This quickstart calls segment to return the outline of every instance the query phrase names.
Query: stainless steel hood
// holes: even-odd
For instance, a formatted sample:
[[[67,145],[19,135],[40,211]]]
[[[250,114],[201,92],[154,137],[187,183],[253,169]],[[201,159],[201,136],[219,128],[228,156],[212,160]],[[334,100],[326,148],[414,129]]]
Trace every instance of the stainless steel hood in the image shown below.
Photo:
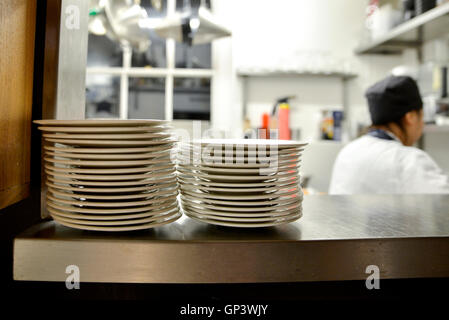
[[[167,38],[172,38],[179,42],[190,44],[188,45],[197,44],[209,43],[216,39],[224,37],[231,36],[231,32],[219,22],[206,6],[202,5],[195,8],[191,7],[189,0],[184,1],[184,7],[181,11],[170,14],[163,18],[149,18],[146,10],[139,5],[135,0],[90,0],[90,12],[89,31],[98,35],[106,35],[113,40],[123,44],[129,44],[140,51],[146,50],[150,44],[148,30],[152,28],[160,37]]]
[[[214,15],[206,7],[202,5],[198,8],[191,8],[189,4],[182,12],[177,12],[162,19],[144,19],[139,22],[140,26],[152,29],[161,37],[166,38],[172,38],[179,42],[191,44],[198,44],[209,43],[216,39],[224,37],[231,36],[231,31],[218,22]]]
[[[139,5],[135,0],[117,0],[111,1],[99,0],[101,1],[93,0],[90,4],[90,12],[89,31],[98,35],[106,35],[111,39],[123,45],[130,45],[135,49],[139,51],[146,51],[151,43],[147,32],[140,27],[139,21],[148,18],[146,10]]]

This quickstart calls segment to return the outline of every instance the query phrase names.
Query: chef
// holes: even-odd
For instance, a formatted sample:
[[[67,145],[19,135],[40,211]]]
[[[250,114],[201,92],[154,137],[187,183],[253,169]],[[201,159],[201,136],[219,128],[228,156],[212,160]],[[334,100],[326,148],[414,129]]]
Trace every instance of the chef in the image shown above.
[[[339,154],[334,165],[329,192],[331,194],[400,194],[449,193],[449,178],[426,152],[412,146],[420,138],[423,128],[423,105],[417,85],[412,78],[404,76],[390,76],[368,88],[366,93],[372,124],[368,133],[345,146]]]

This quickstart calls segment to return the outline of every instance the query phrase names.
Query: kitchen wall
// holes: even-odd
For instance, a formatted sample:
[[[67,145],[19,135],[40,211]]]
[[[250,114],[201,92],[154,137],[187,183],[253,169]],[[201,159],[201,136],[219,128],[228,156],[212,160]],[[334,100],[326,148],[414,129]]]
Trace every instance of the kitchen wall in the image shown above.
[[[342,61],[347,61],[358,77],[348,82],[348,113],[350,137],[355,137],[358,123],[369,124],[369,117],[363,93],[369,85],[382,78],[395,66],[404,63],[404,59],[413,59],[409,53],[403,56],[355,55],[353,51],[365,34],[364,25],[366,1],[360,0],[294,0],[279,0],[275,2],[266,0],[221,0],[213,2],[214,13],[233,31],[233,37],[215,41],[213,45],[213,64],[217,72],[212,88],[213,93],[211,126],[215,128],[228,131],[232,137],[242,137],[243,99],[243,81],[237,74],[237,70],[247,65],[264,64],[280,60],[292,53],[323,52]],[[321,109],[343,109],[343,89],[341,79],[328,77],[288,77],[249,78],[246,86],[247,114],[253,127],[260,126],[261,113],[270,111],[276,98],[286,95],[298,96],[291,104],[291,128],[301,128],[301,139],[312,141],[317,137]],[[319,191],[327,192],[333,165],[336,156],[343,144],[337,143],[311,142],[303,162],[302,175],[311,177],[309,186]]]
[[[431,126],[424,130],[424,138],[423,136],[424,149],[437,163],[445,172],[449,174],[449,129],[441,128]],[[448,61],[449,59],[449,39],[444,37],[425,43],[423,47],[423,63],[432,62],[439,62],[443,60]]]
[[[363,94],[368,86],[386,75],[394,66],[403,64],[404,56],[381,56],[375,55],[357,56],[352,53],[364,35],[365,10],[367,1],[359,0],[311,0],[280,0],[275,2],[266,0],[228,0],[213,2],[214,13],[233,30],[233,38],[214,41],[214,61],[221,70],[227,70],[224,65],[228,62],[229,71],[224,74],[220,71],[213,87],[214,93],[212,126],[222,128],[231,128],[235,134],[241,127],[241,120],[235,117],[242,115],[242,80],[235,74],[238,68],[256,64],[262,65],[295,52],[324,52],[341,61],[347,61],[358,77],[349,81],[349,109],[351,136],[356,134],[356,123],[360,121],[368,123],[369,119]],[[292,103],[291,127],[301,127],[303,139],[312,139],[316,134],[321,109],[342,109],[343,100],[341,80],[337,78],[311,77],[270,77],[249,79],[246,93],[248,104],[248,115],[254,127],[260,126],[260,113],[270,110],[277,96],[293,94],[298,96]]]
[[[449,130],[436,130],[434,131],[430,129],[425,132],[423,142],[424,140],[424,148],[425,150],[448,175],[449,173],[449,138]]]
[[[250,77],[245,88],[241,77],[237,76],[237,70],[246,66],[258,64],[262,66],[282,59],[294,53],[314,52],[325,53],[339,61],[346,62],[357,77],[348,81],[346,118],[348,122],[347,138],[352,139],[357,136],[358,127],[370,123],[364,92],[373,83],[383,78],[397,65],[418,66],[417,50],[405,50],[402,55],[355,55],[354,50],[367,35],[365,27],[365,11],[368,0],[294,0],[279,0],[275,2],[266,0],[214,0],[213,4],[214,12],[233,32],[233,37],[216,40],[213,45],[213,65],[217,72],[212,87],[213,94],[211,127],[227,131],[231,137],[242,137],[243,100],[246,96],[248,110],[247,114],[253,127],[260,127],[261,113],[270,111],[276,98],[286,95],[298,96],[291,104],[291,128],[301,128],[302,139],[312,141],[302,168],[302,174],[317,177],[320,172],[330,172],[337,152],[342,146],[313,142],[317,135],[320,112],[324,109],[341,109],[343,104],[343,88],[340,78],[320,77]],[[438,133],[428,133],[425,138],[426,149],[442,168],[448,171],[449,153],[445,152],[448,146],[446,136]],[[312,178],[311,185],[321,191],[327,191],[329,179]],[[433,44],[428,42],[424,47],[424,60],[432,60]]]

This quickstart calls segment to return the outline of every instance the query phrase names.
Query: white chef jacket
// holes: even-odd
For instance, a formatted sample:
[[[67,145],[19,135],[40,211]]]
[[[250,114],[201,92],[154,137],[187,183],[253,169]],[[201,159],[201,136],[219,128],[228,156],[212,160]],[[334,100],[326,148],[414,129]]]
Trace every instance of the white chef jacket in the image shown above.
[[[426,152],[414,147],[404,146],[391,132],[386,133],[394,139],[388,140],[368,135],[364,135],[345,146],[340,152],[334,165],[329,191],[330,194],[416,194],[449,193],[449,178]]]

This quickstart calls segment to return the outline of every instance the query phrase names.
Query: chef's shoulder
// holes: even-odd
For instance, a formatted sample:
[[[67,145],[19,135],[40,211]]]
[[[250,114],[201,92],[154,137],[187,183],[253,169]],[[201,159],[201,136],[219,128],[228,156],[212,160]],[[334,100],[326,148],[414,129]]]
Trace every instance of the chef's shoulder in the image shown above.
[[[352,141],[344,146],[339,154],[350,156],[365,155],[372,153],[378,153],[388,148],[388,142],[386,148],[385,143],[390,141],[382,140],[377,138],[364,135]]]
[[[401,163],[399,176],[405,187],[404,187],[407,193],[449,193],[449,177],[428,154],[424,151],[414,147],[407,147],[403,146],[403,152],[401,152]]]
[[[400,146],[400,152],[397,153],[404,168],[407,169],[439,169],[439,167],[433,159],[424,151],[415,147],[411,146]]]

